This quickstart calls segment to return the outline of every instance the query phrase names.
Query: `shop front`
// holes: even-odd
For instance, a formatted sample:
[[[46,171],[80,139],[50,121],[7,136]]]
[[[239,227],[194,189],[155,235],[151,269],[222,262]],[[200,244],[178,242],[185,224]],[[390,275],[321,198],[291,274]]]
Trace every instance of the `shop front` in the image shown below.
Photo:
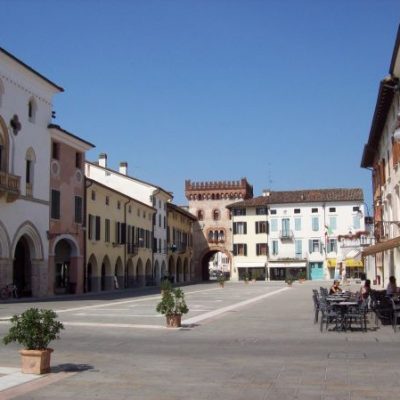
[[[307,267],[306,262],[270,262],[268,267],[270,274],[270,281],[283,281],[287,279],[297,280],[302,277],[307,277]]]

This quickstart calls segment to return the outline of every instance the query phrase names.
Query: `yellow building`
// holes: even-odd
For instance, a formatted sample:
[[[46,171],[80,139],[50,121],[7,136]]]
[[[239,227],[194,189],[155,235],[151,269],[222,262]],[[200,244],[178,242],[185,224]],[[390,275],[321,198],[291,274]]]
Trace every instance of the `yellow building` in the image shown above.
[[[95,181],[87,179],[86,206],[86,257],[85,280],[85,291],[90,292],[136,287],[155,283],[152,275],[153,219],[156,209]]]
[[[184,209],[171,203],[167,203],[167,222],[168,266],[168,274],[176,282],[189,282],[193,280],[194,276],[194,272],[192,267],[193,245],[193,239],[192,235],[193,229],[193,223],[198,220],[196,217]]]

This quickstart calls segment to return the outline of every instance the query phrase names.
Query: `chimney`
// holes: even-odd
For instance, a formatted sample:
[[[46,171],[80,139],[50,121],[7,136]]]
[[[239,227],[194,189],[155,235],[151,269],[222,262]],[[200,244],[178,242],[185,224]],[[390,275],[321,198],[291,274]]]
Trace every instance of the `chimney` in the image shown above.
[[[104,167],[102,168],[107,168],[107,154],[105,153],[100,153],[99,157],[99,161],[98,162],[99,166]]]
[[[120,162],[119,171],[121,174],[126,175],[127,175],[128,169],[128,163],[126,162]]]
[[[270,195],[270,190],[268,189],[264,189],[262,193],[263,197],[269,197]]]

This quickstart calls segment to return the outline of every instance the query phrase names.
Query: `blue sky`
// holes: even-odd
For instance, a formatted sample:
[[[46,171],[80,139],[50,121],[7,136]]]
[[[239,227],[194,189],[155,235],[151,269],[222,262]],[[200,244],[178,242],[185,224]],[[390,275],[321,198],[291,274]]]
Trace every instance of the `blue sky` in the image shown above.
[[[371,204],[370,172],[359,167],[363,148],[368,138],[379,82],[388,72],[400,15],[399,0],[320,0],[142,0],[0,0],[2,19],[0,26],[0,45],[66,90],[57,96],[53,105],[58,116],[53,122],[97,146],[86,155],[89,160],[96,160],[99,153],[107,152],[109,167],[117,169],[120,161],[128,161],[130,174],[172,191],[176,204],[185,204],[184,181],[237,180],[246,176],[257,196],[267,187],[278,190],[349,187],[362,187],[367,203]]]

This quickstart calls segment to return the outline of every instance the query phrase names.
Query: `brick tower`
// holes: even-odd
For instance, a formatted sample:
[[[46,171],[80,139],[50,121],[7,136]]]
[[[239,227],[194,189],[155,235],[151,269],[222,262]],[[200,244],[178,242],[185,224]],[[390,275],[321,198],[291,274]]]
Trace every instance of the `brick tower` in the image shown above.
[[[192,270],[196,271],[196,279],[208,280],[209,276],[208,265],[211,256],[218,252],[223,253],[229,260],[229,269],[228,273],[231,274],[232,258],[232,241],[231,220],[230,213],[226,206],[235,202],[251,198],[253,197],[253,187],[248,183],[246,177],[238,181],[191,182],[190,180],[185,180],[185,195],[189,203],[189,211],[198,218],[198,222],[194,225],[193,240],[194,253]]]

